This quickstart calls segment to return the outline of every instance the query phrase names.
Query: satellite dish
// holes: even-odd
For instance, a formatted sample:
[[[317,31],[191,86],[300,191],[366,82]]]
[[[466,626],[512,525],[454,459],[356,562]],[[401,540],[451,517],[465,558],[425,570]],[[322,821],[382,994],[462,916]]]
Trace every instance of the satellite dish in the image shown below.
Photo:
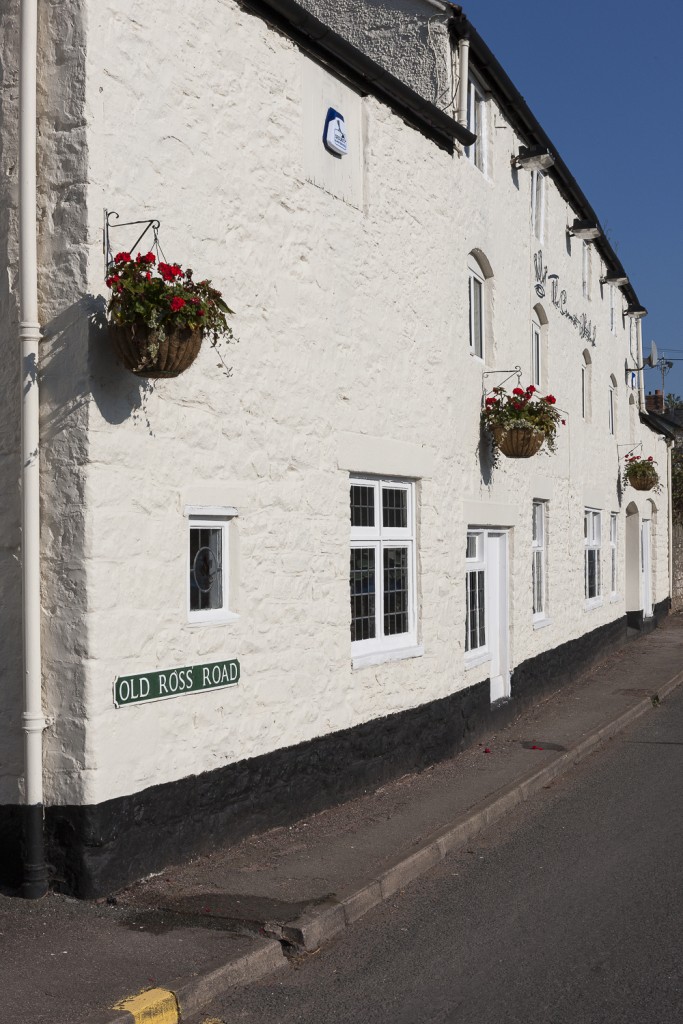
[[[658,355],[656,344],[654,340],[651,343],[651,349],[650,354],[646,360],[646,365],[653,368],[657,365]]]

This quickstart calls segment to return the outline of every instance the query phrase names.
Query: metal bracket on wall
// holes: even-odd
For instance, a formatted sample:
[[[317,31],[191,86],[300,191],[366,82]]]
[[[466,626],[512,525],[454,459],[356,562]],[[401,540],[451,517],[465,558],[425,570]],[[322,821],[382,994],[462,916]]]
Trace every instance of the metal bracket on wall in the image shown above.
[[[486,388],[485,378],[492,375],[508,374],[498,386],[502,387],[505,383],[516,375],[519,386],[521,384],[522,368],[517,364],[513,370],[502,370],[486,371],[482,373],[482,405],[489,393]]]
[[[112,222],[119,220],[119,214],[115,211],[104,210],[103,241],[104,265],[105,277],[107,276],[109,267],[113,261],[113,254],[111,244],[110,232],[115,229],[144,225],[143,229],[132,244],[124,251],[134,252],[140,242],[151,229],[153,236],[151,248],[155,248],[158,256],[160,250],[158,236],[160,221],[154,218],[117,223]]]
[[[617,444],[617,448],[618,456],[620,459],[619,453],[620,449],[626,448],[630,448],[630,449],[623,458],[626,459],[636,451],[639,450],[642,452],[643,448],[643,442],[639,442],[632,446],[630,444]]]

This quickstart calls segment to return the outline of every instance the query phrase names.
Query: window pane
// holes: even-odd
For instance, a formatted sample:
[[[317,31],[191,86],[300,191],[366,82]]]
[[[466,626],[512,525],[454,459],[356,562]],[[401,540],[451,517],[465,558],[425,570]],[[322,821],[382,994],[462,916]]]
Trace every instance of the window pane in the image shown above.
[[[543,569],[542,560],[543,554],[541,550],[534,550],[533,555],[532,573],[533,579],[533,614],[540,614],[544,612],[543,587]]]
[[[223,607],[222,528],[196,528],[190,529],[190,610],[195,611],[211,609],[219,609]]]
[[[478,579],[477,584],[477,588],[479,627],[479,647],[485,647],[486,643],[485,624],[485,572],[482,570],[477,573]]]
[[[476,535],[472,534],[467,534],[466,555],[466,559],[473,559],[477,557],[477,539]]]
[[[351,527],[374,527],[375,523],[374,506],[374,488],[370,486],[351,485],[350,490],[351,522]]]
[[[597,597],[599,592],[598,559],[598,551],[594,549],[588,549],[586,552],[586,598],[589,599]]]
[[[351,609],[351,642],[374,638],[376,634],[375,617],[375,550],[371,548],[353,548],[350,553],[350,587]]]
[[[470,326],[471,334],[470,343],[473,350],[477,356],[482,357],[483,353],[482,320],[482,282],[474,277],[470,277],[470,293],[471,313]]]
[[[387,528],[407,528],[408,522],[407,491],[404,489],[383,487],[382,495],[383,526]]]
[[[408,549],[404,547],[392,548],[383,549],[384,599],[384,632],[385,636],[407,633],[409,628],[408,583]]]
[[[473,570],[466,573],[466,631],[465,646],[466,652],[486,646],[485,619],[485,570]]]

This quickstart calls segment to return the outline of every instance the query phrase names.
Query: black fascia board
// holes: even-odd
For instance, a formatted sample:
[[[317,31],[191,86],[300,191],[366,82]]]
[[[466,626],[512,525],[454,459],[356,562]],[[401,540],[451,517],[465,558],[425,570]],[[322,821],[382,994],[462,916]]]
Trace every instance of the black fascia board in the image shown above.
[[[546,173],[552,177],[562,195],[575,211],[579,220],[589,220],[600,226],[600,221],[585,195],[524,99],[503,68],[459,6],[454,5],[449,25],[454,40],[470,39],[470,59],[475,71],[479,69],[494,92],[498,103],[506,116],[524,139],[528,145],[536,144],[551,151],[555,157],[555,163]],[[620,276],[628,276],[601,227],[601,238],[594,243],[599,249],[610,272]],[[621,287],[629,305],[641,305],[634,289],[630,283]]]
[[[467,147],[475,142],[476,136],[450,116],[403,83],[337,33],[329,28],[293,0],[237,0],[240,4],[283,33],[305,52],[346,80],[361,93],[373,95],[432,141],[450,153],[454,152],[454,139]]]
[[[651,411],[640,411],[639,415],[640,421],[654,431],[674,441],[677,439],[674,431],[666,422],[664,416]]]

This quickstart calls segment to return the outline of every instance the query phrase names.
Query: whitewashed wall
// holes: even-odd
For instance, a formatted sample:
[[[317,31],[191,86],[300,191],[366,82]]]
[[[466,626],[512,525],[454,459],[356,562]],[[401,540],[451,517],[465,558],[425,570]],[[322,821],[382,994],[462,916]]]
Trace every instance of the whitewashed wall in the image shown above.
[[[588,307],[599,332],[593,354],[593,422],[581,422],[579,364],[585,342],[546,300],[549,346],[548,384],[567,414],[557,456],[501,465],[485,486],[477,453],[483,367],[468,352],[467,253],[479,248],[492,264],[492,348],[487,368],[529,367],[534,242],[530,234],[530,177],[509,172],[519,141],[493,108],[487,125],[495,150],[486,176],[460,154],[451,157],[370,97],[360,101],[363,154],[348,196],[320,186],[305,155],[323,128],[303,93],[311,65],[293,44],[230,1],[198,0],[182,7],[182,19],[169,18],[168,3],[86,0],[85,51],[74,1],[67,35],[59,37],[54,9],[44,39],[46,119],[57,96],[61,130],[44,137],[43,302],[50,340],[46,347],[44,527],[47,709],[56,719],[47,740],[48,798],[57,803],[100,801],[276,749],[438,698],[487,677],[487,666],[464,670],[464,560],[466,524],[512,526],[512,666],[625,614],[623,599],[586,612],[583,597],[583,506],[603,507],[603,573],[607,573],[607,513],[618,510],[616,449],[629,418],[623,372],[628,337],[620,318],[617,337],[609,336],[609,305],[599,297],[599,261],[594,260],[593,300],[581,300],[581,249],[566,253],[565,226],[574,215],[551,187],[546,221],[545,264],[560,275],[573,311]],[[227,379],[208,344],[187,375],[145,386],[118,365],[95,321],[104,304],[101,224],[105,206],[129,220],[158,216],[164,253],[214,280],[236,312],[233,325],[240,341],[225,353],[234,373]],[[348,474],[355,469],[419,477],[420,636],[425,657],[351,671],[348,576]],[[186,505],[229,504],[239,508],[238,621],[222,626],[189,626],[186,611]],[[111,699],[115,676],[223,658],[239,657],[243,677],[237,688],[116,710]],[[531,622],[531,500],[550,499],[550,626],[534,632]],[[656,600],[667,596],[665,514],[657,527]],[[618,437],[607,437],[607,382],[612,372],[618,380]],[[647,431],[648,450],[664,465],[663,444]],[[115,252],[135,238],[115,234]]]

